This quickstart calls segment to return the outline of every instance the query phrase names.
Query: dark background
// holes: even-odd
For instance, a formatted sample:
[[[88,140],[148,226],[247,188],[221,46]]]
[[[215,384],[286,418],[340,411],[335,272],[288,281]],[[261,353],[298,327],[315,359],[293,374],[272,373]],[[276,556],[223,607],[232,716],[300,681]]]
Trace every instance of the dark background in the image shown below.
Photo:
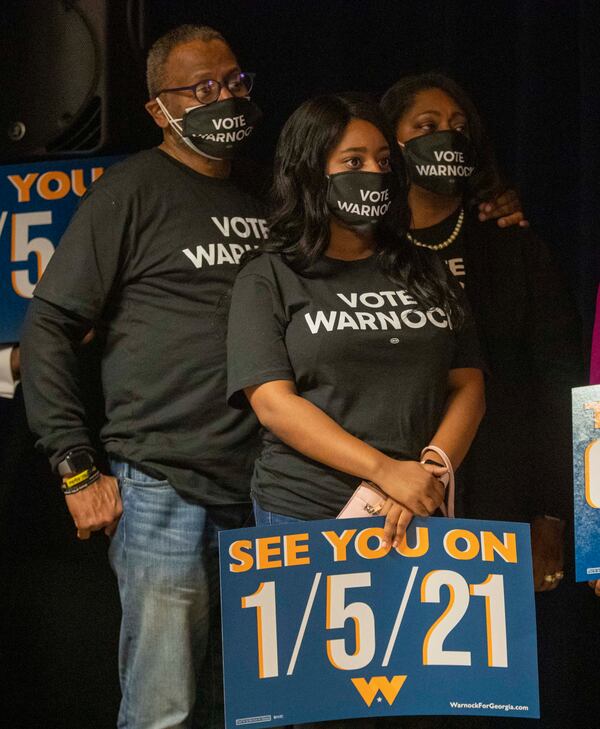
[[[266,113],[262,129],[253,141],[253,155],[268,161],[280,128],[291,112],[305,99],[322,91],[363,90],[380,95],[403,74],[435,69],[447,72],[468,89],[482,113],[504,171],[517,188],[532,226],[554,247],[565,268],[589,334],[593,299],[600,274],[600,217],[598,204],[600,165],[600,3],[590,0],[428,0],[250,0],[201,2],[146,0],[145,37],[150,41],[180,22],[202,22],[218,28],[230,41],[243,67],[258,72],[254,97]]]
[[[589,347],[593,302],[600,275],[599,157],[600,83],[600,4],[592,0],[432,0],[428,2],[397,0],[84,0],[98,11],[100,22],[95,50],[102,96],[102,128],[88,145],[93,153],[132,152],[159,142],[159,137],[144,109],[143,55],[153,40],[169,28],[187,21],[214,26],[228,38],[243,68],[257,73],[254,97],[266,116],[247,154],[268,164],[282,123],[305,98],[320,92],[358,89],[379,95],[403,74],[432,69],[447,71],[471,92],[485,119],[503,169],[518,190],[532,227],[551,245],[561,262],[584,322],[584,344]],[[3,684],[9,697],[3,715],[15,729],[103,729],[114,726],[118,695],[116,658],[119,611],[115,584],[106,562],[104,537],[97,535],[88,543],[78,543],[60,494],[42,458],[34,456],[19,397],[13,404],[1,403],[12,424],[1,434],[0,527],[2,553]],[[79,3],[47,0],[4,0],[0,9],[0,84],[6,113],[0,109],[0,163],[68,155],[58,142],[16,154],[2,137],[8,124],[21,113],[36,114],[41,136],[61,105],[68,105],[75,73],[89,55],[89,48],[77,48],[56,29],[55,12],[71,12]],[[588,637],[598,632],[598,606],[586,585],[566,586],[541,598],[555,623],[557,654],[544,658],[555,667],[555,681],[542,677],[547,726],[566,726],[561,717],[552,724],[552,701],[571,707],[570,727],[596,725],[598,654]],[[58,122],[68,128],[69,116],[65,111]],[[579,627],[578,641],[568,626]]]
[[[363,90],[380,95],[403,74],[435,69],[447,72],[465,86],[480,107],[503,169],[520,193],[526,213],[534,228],[552,245],[563,262],[589,336],[593,299],[600,274],[600,217],[598,210],[600,147],[598,140],[600,112],[600,4],[591,0],[505,0],[486,2],[471,0],[299,0],[251,0],[199,2],[147,0],[143,37],[150,42],[171,26],[184,22],[202,22],[220,29],[230,41],[243,67],[258,73],[254,97],[266,112],[261,132],[253,141],[253,155],[268,162],[281,126],[292,111],[305,99],[322,91]]]
[[[243,67],[258,73],[253,96],[266,113],[260,131],[252,141],[247,154],[268,164],[281,124],[304,99],[322,91],[365,90],[380,95],[403,74],[432,69],[447,71],[471,92],[486,121],[504,171],[518,190],[532,225],[556,251],[563,264],[584,321],[585,346],[589,347],[593,299],[600,272],[600,217],[598,210],[600,147],[597,140],[600,111],[600,3],[591,0],[256,0],[4,0],[0,7],[0,66],[3,98],[0,107],[0,164],[19,154],[19,144],[6,144],[6,129],[14,118],[33,116],[31,127],[55,137],[48,147],[56,157],[66,156],[55,133],[68,127],[78,90],[100,73],[103,131],[93,152],[132,151],[154,144],[159,137],[144,109],[144,56],[150,44],[170,27],[186,22],[212,25],[228,38]],[[82,19],[95,27],[95,42],[87,41]],[[71,16],[64,31],[61,16]]]

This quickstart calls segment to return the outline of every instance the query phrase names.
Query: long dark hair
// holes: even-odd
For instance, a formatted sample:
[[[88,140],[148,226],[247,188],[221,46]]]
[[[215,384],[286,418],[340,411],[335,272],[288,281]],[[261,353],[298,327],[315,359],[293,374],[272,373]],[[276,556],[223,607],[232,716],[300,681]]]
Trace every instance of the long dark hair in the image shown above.
[[[438,72],[428,72],[402,78],[385,93],[381,101],[381,107],[394,130],[402,118],[413,105],[417,94],[427,89],[440,89],[451,97],[463,110],[467,119],[467,134],[476,152],[476,169],[467,182],[465,202],[469,207],[491,199],[506,189],[507,184],[500,174],[493,150],[482,120],[472,100],[462,87],[450,77]]]
[[[263,251],[281,254],[293,270],[309,275],[310,268],[326,251],[330,243],[329,211],[326,200],[327,187],[326,164],[330,152],[339,142],[351,119],[361,119],[373,124],[384,136],[390,148],[391,166],[397,177],[398,190],[386,215],[378,225],[376,234],[377,260],[380,269],[395,283],[408,290],[421,306],[426,308],[441,307],[448,313],[454,324],[459,325],[463,319],[461,298],[444,265],[432,251],[415,248],[405,237],[410,218],[405,181],[406,177],[403,161],[391,127],[376,102],[369,96],[357,93],[322,95],[305,102],[288,119],[280,135],[275,153],[274,176],[270,197],[269,237],[257,250],[249,252],[241,264]]]

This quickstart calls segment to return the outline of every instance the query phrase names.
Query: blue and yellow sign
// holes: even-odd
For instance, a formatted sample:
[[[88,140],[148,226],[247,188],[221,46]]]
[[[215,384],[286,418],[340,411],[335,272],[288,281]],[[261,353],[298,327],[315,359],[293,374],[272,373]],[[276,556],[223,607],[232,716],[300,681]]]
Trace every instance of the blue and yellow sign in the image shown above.
[[[539,717],[535,617],[529,527],[523,524],[445,519],[414,519],[399,552],[381,545],[383,518],[303,522],[221,532],[220,543],[226,727],[273,726],[347,718],[424,714],[478,714]]]
[[[103,172],[107,166],[122,158],[112,156],[63,161],[42,162],[0,167],[0,294],[2,302],[2,316],[0,320],[0,343],[18,341],[21,327],[29,301],[32,297],[35,287],[51,257],[79,201],[89,187]]]
[[[573,425],[574,500],[576,580],[580,581],[600,579],[600,385],[576,388],[572,389]]]

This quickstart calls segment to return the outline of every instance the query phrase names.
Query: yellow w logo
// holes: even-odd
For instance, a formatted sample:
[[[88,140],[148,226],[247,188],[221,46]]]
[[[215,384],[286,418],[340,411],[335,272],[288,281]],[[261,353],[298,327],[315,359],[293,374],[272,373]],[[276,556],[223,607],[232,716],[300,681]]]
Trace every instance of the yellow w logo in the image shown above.
[[[403,675],[393,676],[391,680],[384,676],[377,676],[373,677],[368,681],[363,678],[352,678],[351,680],[357,690],[367,705],[370,707],[377,693],[381,692],[391,707],[408,676]]]

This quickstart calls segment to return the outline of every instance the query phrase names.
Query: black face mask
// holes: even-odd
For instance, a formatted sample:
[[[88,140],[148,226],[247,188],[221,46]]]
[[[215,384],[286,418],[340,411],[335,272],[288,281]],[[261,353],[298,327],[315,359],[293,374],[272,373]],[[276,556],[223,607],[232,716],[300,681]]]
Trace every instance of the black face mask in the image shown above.
[[[436,132],[414,138],[406,142],[402,149],[411,182],[429,191],[445,196],[460,196],[464,191],[468,180],[475,168],[475,154],[469,139],[461,132],[449,130]]]
[[[242,97],[234,97],[205,106],[199,106],[186,111],[182,121],[182,135],[185,141],[206,156],[215,159],[231,159],[236,156],[240,147],[252,133],[257,123],[263,115],[260,109],[250,99]]]
[[[393,173],[379,173],[355,172],[349,171],[328,176],[327,203],[330,210],[338,219],[353,227],[371,226],[379,222],[388,211],[395,189],[395,177]]]

